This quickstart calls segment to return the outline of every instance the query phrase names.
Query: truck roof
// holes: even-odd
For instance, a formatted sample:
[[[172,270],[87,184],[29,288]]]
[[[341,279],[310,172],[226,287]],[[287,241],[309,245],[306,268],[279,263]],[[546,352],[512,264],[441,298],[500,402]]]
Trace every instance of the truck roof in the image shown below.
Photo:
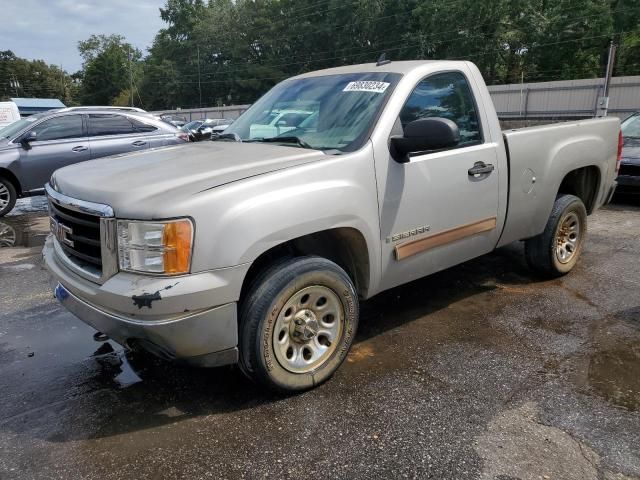
[[[375,63],[370,63],[337,67],[309,72],[297,76],[292,78],[301,78],[339,74],[358,73],[383,72],[406,74],[421,67],[428,65],[436,67],[443,70],[460,67],[470,63],[466,61],[440,60],[414,60],[410,61],[393,61],[379,66]]]

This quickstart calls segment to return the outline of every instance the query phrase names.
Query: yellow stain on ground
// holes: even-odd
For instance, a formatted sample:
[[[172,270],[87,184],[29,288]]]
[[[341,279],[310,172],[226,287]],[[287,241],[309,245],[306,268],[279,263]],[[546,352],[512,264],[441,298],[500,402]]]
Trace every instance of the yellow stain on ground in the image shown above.
[[[353,345],[350,352],[347,357],[347,362],[353,363],[364,360],[369,357],[373,357],[375,354],[373,347],[369,344],[363,343],[358,343],[360,344]]]

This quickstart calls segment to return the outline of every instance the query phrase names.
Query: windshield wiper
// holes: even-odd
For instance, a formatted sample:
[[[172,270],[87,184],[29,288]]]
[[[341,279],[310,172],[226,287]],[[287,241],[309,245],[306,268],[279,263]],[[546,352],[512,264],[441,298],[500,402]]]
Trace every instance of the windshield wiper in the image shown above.
[[[303,148],[310,149],[314,148],[308,143],[299,137],[297,136],[278,136],[276,137],[264,138],[257,141],[263,142],[274,143],[282,142],[280,143],[294,143]]]

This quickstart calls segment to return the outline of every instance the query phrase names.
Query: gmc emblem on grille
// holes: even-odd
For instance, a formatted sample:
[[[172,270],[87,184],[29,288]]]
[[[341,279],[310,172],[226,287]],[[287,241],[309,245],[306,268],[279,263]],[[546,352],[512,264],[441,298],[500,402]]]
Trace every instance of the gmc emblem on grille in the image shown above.
[[[73,229],[59,222],[55,219],[50,217],[50,228],[51,232],[56,238],[59,242],[66,245],[70,247],[74,247],[74,241],[70,237],[73,233]]]

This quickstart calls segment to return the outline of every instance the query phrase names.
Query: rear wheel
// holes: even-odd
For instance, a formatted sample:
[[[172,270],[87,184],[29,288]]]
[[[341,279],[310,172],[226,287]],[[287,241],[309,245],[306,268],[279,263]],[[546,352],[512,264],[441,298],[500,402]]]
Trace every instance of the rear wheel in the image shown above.
[[[0,217],[4,216],[12,210],[15,205],[17,198],[17,193],[15,187],[12,182],[0,176]]]
[[[555,277],[568,273],[576,264],[583,247],[587,229],[587,214],[584,204],[579,198],[572,195],[562,195],[557,198],[544,231],[539,235],[525,241],[525,253],[527,262],[531,268],[546,276]]]
[[[244,373],[254,380],[280,391],[300,391],[314,387],[328,379],[337,369],[346,357],[356,332],[358,320],[358,299],[352,280],[338,265],[326,259],[314,257],[301,257],[280,262],[267,269],[253,284],[240,308],[240,365]]]

